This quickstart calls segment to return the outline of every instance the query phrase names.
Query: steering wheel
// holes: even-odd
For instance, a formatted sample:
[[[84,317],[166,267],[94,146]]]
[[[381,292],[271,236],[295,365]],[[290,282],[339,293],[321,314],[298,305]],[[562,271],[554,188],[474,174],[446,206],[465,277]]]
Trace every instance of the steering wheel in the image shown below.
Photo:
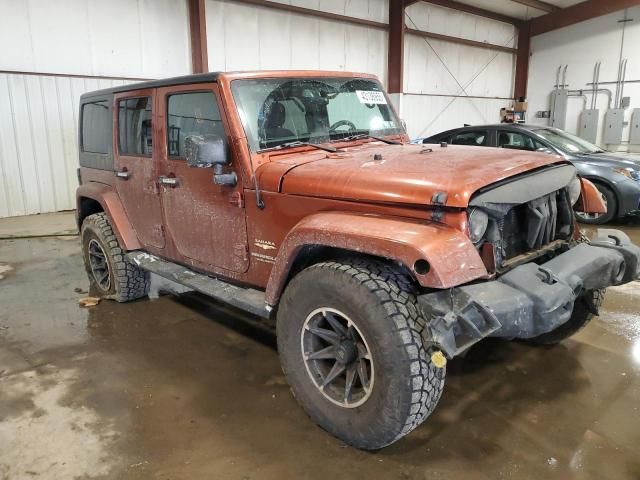
[[[338,129],[343,126],[348,126],[349,128],[348,132],[349,131],[353,131],[357,129],[356,125],[352,122],[348,120],[340,120],[331,125],[329,129],[329,132],[337,132]]]

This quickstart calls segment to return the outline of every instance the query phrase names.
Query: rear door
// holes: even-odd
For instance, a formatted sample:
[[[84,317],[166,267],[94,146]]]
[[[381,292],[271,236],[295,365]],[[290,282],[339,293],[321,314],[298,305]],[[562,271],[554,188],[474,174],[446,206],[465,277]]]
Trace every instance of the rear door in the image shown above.
[[[157,184],[157,157],[154,153],[153,105],[155,100],[153,88],[122,93],[115,96],[114,143],[114,161],[116,172],[116,188],[125,210],[143,246],[161,250],[165,245],[159,191]]]
[[[214,185],[213,180],[213,168],[190,168],[185,161],[185,139],[192,135],[216,135],[229,140],[216,83],[211,84],[181,85],[158,89],[157,107],[162,119],[162,145],[156,151],[161,152],[160,165],[160,184],[165,228],[175,246],[174,260],[208,269],[223,269],[238,273],[246,272],[249,265],[245,212],[242,200],[242,173],[238,160],[232,157],[230,166],[224,167],[226,171],[234,171],[239,178],[236,186]]]

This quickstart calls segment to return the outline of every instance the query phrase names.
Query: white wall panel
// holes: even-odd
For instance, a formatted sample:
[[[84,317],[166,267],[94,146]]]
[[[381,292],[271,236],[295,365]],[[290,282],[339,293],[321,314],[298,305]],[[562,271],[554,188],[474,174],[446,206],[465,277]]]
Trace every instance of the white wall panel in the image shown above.
[[[464,124],[482,124],[498,122],[500,108],[510,106],[515,72],[515,56],[508,53],[433,39],[427,39],[408,33],[405,37],[404,86],[405,95],[402,101],[401,115],[406,122],[411,137],[429,136],[450,128],[460,127]],[[407,8],[406,24],[411,28],[510,47],[514,47],[517,42],[517,32],[511,25],[420,2]],[[464,95],[490,98],[455,98]]]
[[[343,22],[324,19],[221,0],[208,0],[206,5],[209,63],[210,70],[311,69],[338,70],[349,70],[376,74],[384,83],[386,78],[387,34],[383,30],[362,26],[356,26]],[[381,0],[358,0],[353,2],[345,0],[296,0],[294,5],[385,22],[386,3]]]
[[[556,72],[560,65],[568,65],[566,80],[572,90],[584,89],[588,96],[587,107],[591,98],[587,91],[592,87],[587,85],[592,79],[594,66],[597,61],[601,61],[600,81],[616,81],[620,51],[622,46],[622,57],[628,59],[627,80],[640,80],[640,58],[637,52],[640,41],[640,7],[628,8],[628,17],[633,20],[625,24],[624,44],[622,41],[622,25],[619,21],[625,14],[621,11],[540,35],[532,38],[528,86],[529,118],[531,122],[546,125],[549,120],[535,118],[535,111],[549,110],[550,106],[549,96],[554,87]],[[570,97],[565,130],[576,134],[578,130],[579,115],[583,108],[583,99]],[[629,121],[632,108],[640,108],[640,83],[628,83],[624,89],[624,96],[631,96],[631,108],[627,109],[625,120]],[[603,94],[597,96],[600,115],[597,143],[602,143],[602,130],[604,115],[607,108],[607,96]],[[626,126],[623,131],[623,140],[628,141],[629,130]],[[615,85],[601,85],[601,88],[609,88],[615,95]],[[627,145],[623,144],[613,148],[627,150]]]
[[[29,71],[102,76],[125,76],[145,78],[153,78],[191,73],[187,4],[185,0],[46,0],[0,0],[0,9],[3,21],[0,30],[0,43],[3,47],[0,57],[0,70]]]
[[[84,92],[124,84],[119,80],[106,80],[14,74],[0,74],[0,177],[0,217],[14,216],[74,209],[75,205],[76,171],[78,164],[77,139],[78,104],[80,95]]]

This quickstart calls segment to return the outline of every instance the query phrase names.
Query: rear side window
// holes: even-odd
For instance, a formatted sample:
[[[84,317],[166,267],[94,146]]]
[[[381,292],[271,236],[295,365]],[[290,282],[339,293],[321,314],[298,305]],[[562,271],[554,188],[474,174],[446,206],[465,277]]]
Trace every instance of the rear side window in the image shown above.
[[[220,137],[224,137],[225,133],[216,98],[212,92],[192,92],[190,93],[169,95],[167,109],[167,135],[168,156],[183,158],[185,154],[185,139],[190,136],[214,135]]]
[[[148,156],[152,155],[152,110],[150,97],[139,97],[119,101],[118,110],[118,128],[119,134],[118,138],[119,152],[124,155],[131,155]]]
[[[112,120],[108,100],[103,100],[89,103],[85,103],[82,107],[82,130],[81,139],[83,152],[103,154],[108,154],[110,150],[111,138],[111,129],[110,125]]]
[[[532,151],[542,148],[544,148],[544,145],[530,137],[530,136],[515,132],[502,131],[498,133],[498,147],[512,149]]]
[[[488,139],[488,131],[466,131],[457,134],[452,137],[451,143],[461,145],[482,146],[486,146]]]

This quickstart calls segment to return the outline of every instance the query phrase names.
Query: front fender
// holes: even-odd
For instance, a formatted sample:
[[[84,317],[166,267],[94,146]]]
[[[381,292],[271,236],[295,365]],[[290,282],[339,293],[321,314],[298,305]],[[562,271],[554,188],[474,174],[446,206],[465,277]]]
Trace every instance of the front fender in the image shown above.
[[[128,218],[120,200],[117,194],[111,186],[105,184],[93,182],[88,182],[79,186],[76,192],[77,210],[80,213],[81,199],[86,198],[94,200],[98,202],[108,217],[115,234],[120,244],[124,250],[136,250],[142,248],[136,233]]]
[[[607,212],[607,207],[603,200],[601,195],[596,186],[589,180],[585,178],[580,178],[581,184],[581,194],[574,208],[577,211],[587,213],[592,213],[603,214]]]
[[[276,304],[284,287],[294,260],[303,247],[314,245],[338,248],[385,258],[402,264],[408,268],[423,287],[434,288],[448,288],[489,276],[478,252],[466,235],[448,226],[411,219],[376,215],[341,212],[322,212],[304,218],[288,234],[279,251],[266,288],[266,302],[270,305]],[[415,271],[414,265],[417,260],[426,260],[430,268],[426,273],[420,274]]]

